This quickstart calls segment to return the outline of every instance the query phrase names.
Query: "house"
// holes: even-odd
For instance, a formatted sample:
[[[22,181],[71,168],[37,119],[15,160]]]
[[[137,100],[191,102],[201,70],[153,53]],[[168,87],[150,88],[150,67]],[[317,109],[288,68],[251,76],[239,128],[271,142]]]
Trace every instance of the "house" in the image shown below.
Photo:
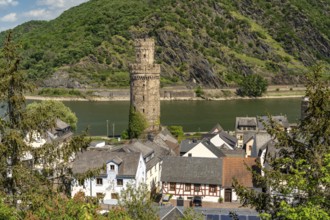
[[[201,140],[193,139],[184,139],[186,140],[182,140],[180,144],[180,156],[182,156],[192,149],[194,147],[201,142]]]
[[[213,158],[217,158],[224,157],[225,155],[221,150],[219,147],[217,147],[208,140],[203,140],[199,142],[198,143],[185,153],[181,156],[184,157],[196,157]]]
[[[252,177],[252,173],[247,169],[246,165],[251,168],[259,172],[256,165],[256,158],[239,158],[235,157],[217,158],[180,157],[166,157],[163,161],[163,166],[161,178],[162,182],[162,194],[171,194],[173,199],[183,198],[185,200],[189,200],[195,196],[201,196],[203,201],[208,202],[218,202],[219,198],[224,198],[224,202],[231,202],[239,200],[233,187],[233,178],[237,179],[238,183],[246,187],[257,189]]]
[[[281,129],[289,133],[291,130],[290,125],[286,116],[271,116],[271,120],[272,120],[278,125],[282,128]],[[266,132],[266,126],[270,125],[270,120],[269,116],[262,116],[258,117],[258,130]]]
[[[222,178],[222,159],[216,158],[209,158],[187,157],[166,157],[163,161],[162,174],[161,172],[162,190],[162,194],[171,194],[173,195],[172,199],[176,199],[181,196],[184,200],[190,200],[194,196],[202,196],[204,201],[217,202],[221,194],[222,186],[221,188]]]
[[[255,117],[236,117],[235,132],[237,140],[237,146],[240,148],[244,147],[243,146],[243,137],[245,133],[250,133],[254,132],[254,133],[258,131],[258,125],[257,118]]]
[[[245,133],[243,136],[243,148],[241,149],[245,150],[246,157],[251,157],[252,149],[254,143],[255,137],[255,133]]]
[[[153,193],[159,192],[161,185],[160,179],[162,160],[163,157],[172,155],[173,156],[177,155],[169,147],[161,146],[152,141],[148,140],[144,142],[139,141],[135,141],[127,145],[124,145],[118,148],[113,151],[120,152],[140,152],[143,158],[146,165],[146,182],[148,189]]]
[[[84,192],[86,196],[96,197],[102,199],[104,204],[117,204],[119,195],[121,190],[125,189],[128,183],[138,186],[140,184],[145,183],[146,177],[146,166],[141,153],[137,153],[133,152],[129,153],[123,152],[115,152],[104,149],[91,149],[77,154],[75,159],[72,164],[72,170],[73,174],[76,178],[72,185],[71,195],[72,197],[79,192]],[[100,172],[92,178],[88,179],[81,183],[79,181],[79,176],[87,172],[95,171],[99,170]]]
[[[238,182],[240,184],[245,187],[250,188],[257,188],[253,181],[252,174],[250,170],[248,170],[246,166],[258,172],[260,172],[257,167],[256,162],[256,158],[243,158],[231,157],[227,157],[222,159],[222,187],[224,191],[222,195],[224,199],[224,202],[230,202],[239,200],[238,196],[237,196],[233,186],[233,179],[235,178]]]
[[[216,134],[212,137],[209,139],[212,144],[219,148],[226,148],[232,150],[236,147],[237,143],[237,138],[232,136],[226,132],[224,131],[220,131],[220,132]]]

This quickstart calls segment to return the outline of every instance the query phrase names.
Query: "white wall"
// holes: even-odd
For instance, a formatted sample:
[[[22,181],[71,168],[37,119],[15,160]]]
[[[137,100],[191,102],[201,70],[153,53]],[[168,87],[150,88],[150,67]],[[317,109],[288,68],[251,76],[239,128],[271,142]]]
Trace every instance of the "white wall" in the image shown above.
[[[217,156],[215,155],[201,143],[198,144],[189,151],[184,154],[183,157],[188,157],[190,153],[192,157],[196,157],[213,158],[217,158]]]
[[[233,149],[232,147],[225,142],[220,138],[219,134],[217,134],[217,135],[210,139],[210,142],[217,147],[220,147],[224,144],[228,147],[226,148]]]

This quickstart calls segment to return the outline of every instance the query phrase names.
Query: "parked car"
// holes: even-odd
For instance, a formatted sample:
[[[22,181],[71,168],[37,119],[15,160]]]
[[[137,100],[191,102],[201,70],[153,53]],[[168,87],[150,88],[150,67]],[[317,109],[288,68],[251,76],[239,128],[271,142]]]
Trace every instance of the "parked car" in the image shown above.
[[[165,194],[162,199],[161,205],[166,205],[170,203],[171,195],[169,194]]]
[[[202,197],[200,196],[194,196],[191,202],[191,206],[198,206],[202,207]]]

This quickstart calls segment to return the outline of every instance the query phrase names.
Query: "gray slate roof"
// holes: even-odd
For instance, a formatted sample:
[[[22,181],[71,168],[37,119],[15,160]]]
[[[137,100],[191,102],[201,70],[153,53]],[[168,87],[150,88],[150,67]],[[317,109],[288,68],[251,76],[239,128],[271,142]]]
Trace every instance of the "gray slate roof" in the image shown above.
[[[201,140],[197,140],[185,139],[187,140],[182,140],[180,144],[180,153],[185,153],[192,149],[195,146],[199,143],[201,142]]]
[[[165,206],[161,206],[157,208],[159,208],[158,212],[160,220],[176,220],[181,218],[184,217],[183,212],[175,206],[169,205]]]
[[[215,134],[220,132],[224,130],[218,122],[208,133],[211,134]]]
[[[237,138],[230,135],[226,132],[225,131],[221,131],[219,134],[220,138],[224,141],[230,146],[234,148],[236,146],[237,142]]]
[[[267,143],[270,139],[271,141],[271,137],[268,133],[262,132],[255,134],[255,138],[251,154],[251,157],[258,157],[258,153],[259,151],[265,143]]]
[[[236,149],[232,150],[228,149],[221,148],[223,149],[220,149],[222,153],[223,155],[224,153],[224,157],[243,157],[244,159],[245,155],[245,150],[241,149],[234,148]]]
[[[75,174],[81,174],[87,171],[100,168],[110,161],[112,161],[119,165],[118,177],[135,177],[139,163],[140,153],[133,153],[115,152],[107,150],[102,149],[94,150],[88,150],[77,154],[75,159],[72,164],[72,172]]]
[[[256,117],[236,117],[236,127],[234,128],[238,129],[238,128],[243,126],[244,127],[250,127],[257,126],[257,121]]]
[[[122,149],[123,151],[128,152],[141,152],[143,157],[144,158],[145,158],[149,155],[153,153],[155,151],[152,148],[148,147],[144,144],[139,141],[136,141],[128,145],[123,146]]]
[[[166,157],[163,161],[161,177],[161,182],[170,182],[204,184],[213,184],[217,185],[221,184],[222,180],[222,159],[218,158],[209,158],[187,157]]]
[[[288,120],[286,116],[271,116],[272,120],[274,121],[285,128],[289,128],[289,124]],[[259,119],[258,126],[259,130],[266,130],[266,129],[263,123],[263,121],[266,125],[270,123],[269,117],[267,116],[261,116]]]

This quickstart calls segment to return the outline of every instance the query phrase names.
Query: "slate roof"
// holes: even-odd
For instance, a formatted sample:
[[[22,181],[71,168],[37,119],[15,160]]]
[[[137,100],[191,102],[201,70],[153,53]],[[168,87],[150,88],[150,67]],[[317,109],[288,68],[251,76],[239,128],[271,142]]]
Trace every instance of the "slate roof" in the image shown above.
[[[161,181],[164,182],[190,183],[201,184],[213,184],[217,185],[221,184],[222,180],[221,175],[222,177],[222,159],[218,158],[209,158],[187,157],[165,157],[163,161],[161,177]]]
[[[255,138],[252,149],[251,153],[251,157],[258,157],[258,153],[262,146],[270,140],[271,140],[271,136],[268,133],[262,132],[261,133],[257,133],[255,134]]]
[[[169,149],[170,149],[177,155],[181,154],[180,153],[180,147],[178,142],[168,130],[164,127],[163,127],[161,132],[160,132],[154,137],[153,142],[159,146]]]
[[[224,155],[224,157],[245,157],[245,150],[241,149],[238,149],[236,148],[232,150],[228,149],[221,148],[220,151],[221,149],[221,151]]]
[[[256,133],[247,132],[249,133],[244,133],[243,136],[243,145],[244,145],[249,141],[254,138],[255,134]]]
[[[237,179],[238,182],[242,185],[246,187],[251,187],[251,189],[254,185],[251,171],[248,170],[246,166],[246,165],[253,168],[251,169],[257,169],[256,166],[256,158],[234,158],[226,157],[228,158],[223,158],[223,163],[222,170],[223,168],[222,185],[224,187],[232,187],[233,183],[233,178]]]
[[[135,141],[135,142],[129,144],[122,147],[121,150],[125,152],[141,152],[143,157],[144,158],[145,158],[149,155],[153,153],[155,151],[152,148],[148,147],[144,144],[139,141]]]
[[[180,144],[180,153],[185,153],[192,149],[195,146],[201,142],[201,140],[196,141],[198,140],[185,139],[187,140],[182,140]]]
[[[257,127],[257,121],[256,117],[236,117],[236,125],[235,129],[237,130],[240,127],[255,127],[253,126]]]
[[[218,122],[208,133],[211,134],[215,134],[220,132],[224,130]]]
[[[165,206],[161,206],[157,208],[159,208],[158,212],[160,220],[176,220],[181,218],[184,217],[183,212],[175,206],[169,205]]]
[[[289,128],[289,124],[288,120],[286,116],[271,116],[272,120],[276,122],[278,124],[284,127],[285,128]],[[258,126],[259,130],[266,130],[266,129],[263,123],[267,124],[266,125],[270,123],[269,117],[267,116],[261,116],[260,118],[259,116]]]
[[[75,159],[72,163],[72,172],[75,174],[80,174],[86,172],[86,171],[100,168],[110,161],[112,161],[118,164],[119,168],[117,177],[135,177],[139,163],[140,153],[133,153],[115,152],[107,150],[102,149],[94,150],[88,150],[77,154]]]
[[[71,125],[69,125],[61,120],[60,119],[56,119],[55,125],[56,127],[56,131],[58,129],[62,130],[69,127]]]
[[[237,138],[230,135],[226,132],[225,131],[221,131],[219,134],[220,138],[224,141],[230,146],[233,148],[236,146],[237,142]]]
[[[158,145],[153,142],[149,141],[148,141],[144,143],[146,144],[145,145],[153,149],[154,151],[154,157],[149,161],[146,164],[147,171],[149,170],[165,157],[168,156],[175,156],[174,152],[172,151],[171,150],[171,149],[163,147]]]

